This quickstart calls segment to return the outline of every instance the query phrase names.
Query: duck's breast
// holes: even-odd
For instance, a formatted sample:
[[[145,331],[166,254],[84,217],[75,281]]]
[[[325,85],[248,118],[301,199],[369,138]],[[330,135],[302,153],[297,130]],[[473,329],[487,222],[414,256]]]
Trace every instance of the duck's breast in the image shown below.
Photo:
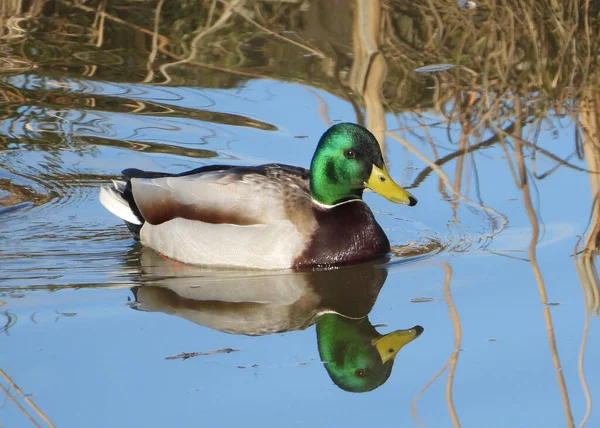
[[[313,210],[316,221],[316,227],[304,251],[294,261],[294,266],[306,266],[354,263],[371,259],[384,255],[390,250],[389,241],[382,229],[376,221],[369,207],[361,199],[340,204],[331,208],[325,208],[314,204]]]

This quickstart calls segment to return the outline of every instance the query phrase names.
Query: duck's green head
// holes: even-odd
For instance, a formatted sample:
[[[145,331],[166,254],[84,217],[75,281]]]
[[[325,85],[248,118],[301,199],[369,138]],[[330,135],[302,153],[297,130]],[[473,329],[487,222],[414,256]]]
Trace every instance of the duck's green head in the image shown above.
[[[338,314],[328,313],[318,317],[316,322],[319,353],[327,371],[334,383],[342,389],[351,392],[365,392],[370,391],[382,385],[390,376],[395,358],[399,350],[404,346],[419,337],[424,330],[420,325],[407,330],[398,330],[385,335],[379,334],[371,324],[367,317],[359,320],[346,318]]]
[[[313,198],[323,204],[332,205],[349,200],[362,198],[363,190],[367,187],[371,189],[393,202],[413,206],[417,204],[417,199],[394,182],[387,172],[380,147],[374,135],[364,127],[349,123],[340,123],[331,127],[324,133],[319,142],[311,163],[311,193]]]

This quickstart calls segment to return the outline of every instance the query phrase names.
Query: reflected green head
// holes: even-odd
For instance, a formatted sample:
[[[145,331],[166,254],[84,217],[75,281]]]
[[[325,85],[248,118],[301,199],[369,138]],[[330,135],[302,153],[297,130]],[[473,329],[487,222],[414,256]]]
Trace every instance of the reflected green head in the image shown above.
[[[337,386],[344,390],[351,392],[365,392],[370,391],[380,386],[387,381],[391,373],[395,357],[402,347],[411,342],[421,335],[423,328],[419,326],[406,330],[399,330],[383,335],[379,334],[369,321],[368,317],[360,319],[350,319],[335,313],[328,313],[319,316],[316,321],[319,354],[330,377]]]
[[[386,381],[390,376],[393,365],[393,360],[383,365],[376,348],[371,343],[373,338],[379,336],[377,332],[371,325],[367,318],[356,320],[345,318],[337,314],[326,314],[319,317],[317,321],[317,332],[319,351],[321,358],[328,373],[335,384],[342,389],[351,392],[365,392],[375,389]]]

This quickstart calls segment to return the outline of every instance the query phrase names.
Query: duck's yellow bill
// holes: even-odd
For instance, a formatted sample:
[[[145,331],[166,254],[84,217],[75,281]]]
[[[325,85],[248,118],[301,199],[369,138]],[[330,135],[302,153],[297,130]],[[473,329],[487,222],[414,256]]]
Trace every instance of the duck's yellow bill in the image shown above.
[[[376,192],[382,196],[395,203],[406,204],[410,206],[413,206],[417,204],[417,199],[407,191],[393,181],[385,169],[381,169],[374,165],[373,165],[371,174],[366,184],[367,187]]]
[[[389,361],[394,359],[400,349],[407,344],[411,342],[421,335],[424,330],[423,327],[417,325],[410,329],[406,330],[398,330],[380,337],[372,340],[372,343],[376,348],[381,358],[383,365]]]

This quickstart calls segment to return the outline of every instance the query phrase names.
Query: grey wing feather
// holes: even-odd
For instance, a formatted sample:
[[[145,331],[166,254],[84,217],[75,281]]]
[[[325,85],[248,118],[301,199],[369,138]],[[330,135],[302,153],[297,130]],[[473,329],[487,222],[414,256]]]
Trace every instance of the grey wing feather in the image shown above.
[[[290,207],[290,201],[304,201],[303,206],[310,200],[308,173],[305,169],[283,165],[272,164],[259,167],[239,167],[177,177],[145,178],[131,178],[132,191],[135,202],[145,220],[152,224],[157,224],[179,217],[211,223],[227,223],[243,225],[268,223],[288,218]]]

